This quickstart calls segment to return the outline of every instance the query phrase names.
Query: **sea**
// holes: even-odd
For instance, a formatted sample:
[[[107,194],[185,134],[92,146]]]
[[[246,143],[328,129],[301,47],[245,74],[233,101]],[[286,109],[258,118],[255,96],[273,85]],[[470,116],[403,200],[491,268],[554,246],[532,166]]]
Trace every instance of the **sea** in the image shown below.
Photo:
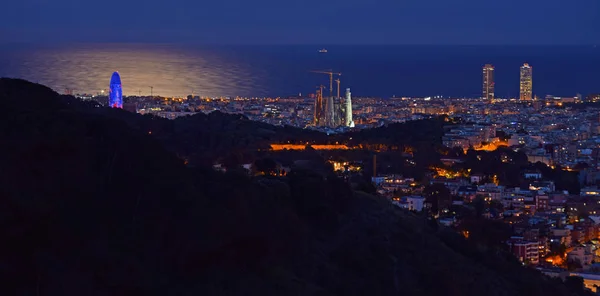
[[[158,44],[85,44],[52,45],[18,44],[0,46],[0,77],[20,78],[46,85],[59,92],[97,94],[107,90],[112,72],[117,71],[121,74],[124,95],[186,96],[191,94],[210,97],[226,96],[259,97],[287,97],[314,93],[319,85],[329,86],[329,75],[310,71],[330,71],[339,72],[341,92],[350,87],[354,96],[389,98],[394,97],[480,97],[482,87],[482,66],[491,63],[495,68],[496,96],[505,98],[519,96],[519,66],[528,62],[533,68],[533,93],[538,96],[570,96],[600,93],[600,47],[591,45],[587,46],[428,46],[406,45],[341,45],[333,46],[287,45],[258,46]],[[318,52],[323,48],[327,49],[327,53]]]

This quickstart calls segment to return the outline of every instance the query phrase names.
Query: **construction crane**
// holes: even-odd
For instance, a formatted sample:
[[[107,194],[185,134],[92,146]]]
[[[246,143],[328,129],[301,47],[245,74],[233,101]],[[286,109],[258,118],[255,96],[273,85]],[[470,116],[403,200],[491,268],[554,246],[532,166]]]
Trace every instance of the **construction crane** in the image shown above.
[[[314,71],[310,71],[310,72],[315,73],[325,74],[329,75],[330,85],[329,89],[330,91],[330,96],[334,95],[333,94],[333,75],[336,75],[341,76],[342,73],[334,72],[331,70],[318,70]]]

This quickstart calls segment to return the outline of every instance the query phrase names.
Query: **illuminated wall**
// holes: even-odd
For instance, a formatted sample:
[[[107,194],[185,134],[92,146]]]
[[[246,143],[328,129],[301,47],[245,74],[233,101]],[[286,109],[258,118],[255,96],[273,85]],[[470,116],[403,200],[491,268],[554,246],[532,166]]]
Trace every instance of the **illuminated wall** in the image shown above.
[[[286,149],[289,150],[305,150],[306,146],[307,145],[299,144],[271,144],[271,149],[275,151],[278,151]],[[348,146],[340,144],[335,144],[328,145],[324,144],[320,145],[318,144],[314,144],[316,145],[311,145],[312,148],[316,150],[348,150],[349,148]]]
[[[351,95],[350,88],[347,88],[346,91],[346,108],[345,113],[346,111],[346,116],[345,123],[347,127],[354,127],[354,123],[352,117],[352,108]]]
[[[109,106],[112,108],[123,108],[122,90],[122,86],[120,76],[118,72],[114,72],[112,75],[110,82],[109,93]]]

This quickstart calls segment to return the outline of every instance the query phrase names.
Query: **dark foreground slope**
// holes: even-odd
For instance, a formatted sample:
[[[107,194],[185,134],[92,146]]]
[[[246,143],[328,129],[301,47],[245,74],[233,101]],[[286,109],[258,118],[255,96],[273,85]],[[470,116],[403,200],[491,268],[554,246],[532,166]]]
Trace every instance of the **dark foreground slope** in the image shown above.
[[[181,160],[168,152],[152,136],[130,128],[123,122],[102,114],[77,111],[72,102],[41,86],[2,78],[0,85],[1,138],[0,171],[0,294],[5,295],[578,295],[584,292],[570,290],[560,282],[548,279],[500,254],[480,251],[453,233],[437,230],[421,218],[395,209],[386,201],[364,194],[353,192],[339,179],[301,171],[294,172],[284,179],[252,179],[236,174],[220,175],[208,170],[186,168]]]

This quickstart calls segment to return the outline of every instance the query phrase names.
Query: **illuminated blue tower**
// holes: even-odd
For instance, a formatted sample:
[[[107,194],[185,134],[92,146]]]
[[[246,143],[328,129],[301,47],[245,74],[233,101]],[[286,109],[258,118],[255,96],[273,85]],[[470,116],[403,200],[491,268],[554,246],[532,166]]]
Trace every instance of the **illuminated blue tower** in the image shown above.
[[[109,93],[109,107],[114,108],[123,108],[122,90],[122,86],[120,76],[118,72],[114,72],[112,75],[110,82]]]

